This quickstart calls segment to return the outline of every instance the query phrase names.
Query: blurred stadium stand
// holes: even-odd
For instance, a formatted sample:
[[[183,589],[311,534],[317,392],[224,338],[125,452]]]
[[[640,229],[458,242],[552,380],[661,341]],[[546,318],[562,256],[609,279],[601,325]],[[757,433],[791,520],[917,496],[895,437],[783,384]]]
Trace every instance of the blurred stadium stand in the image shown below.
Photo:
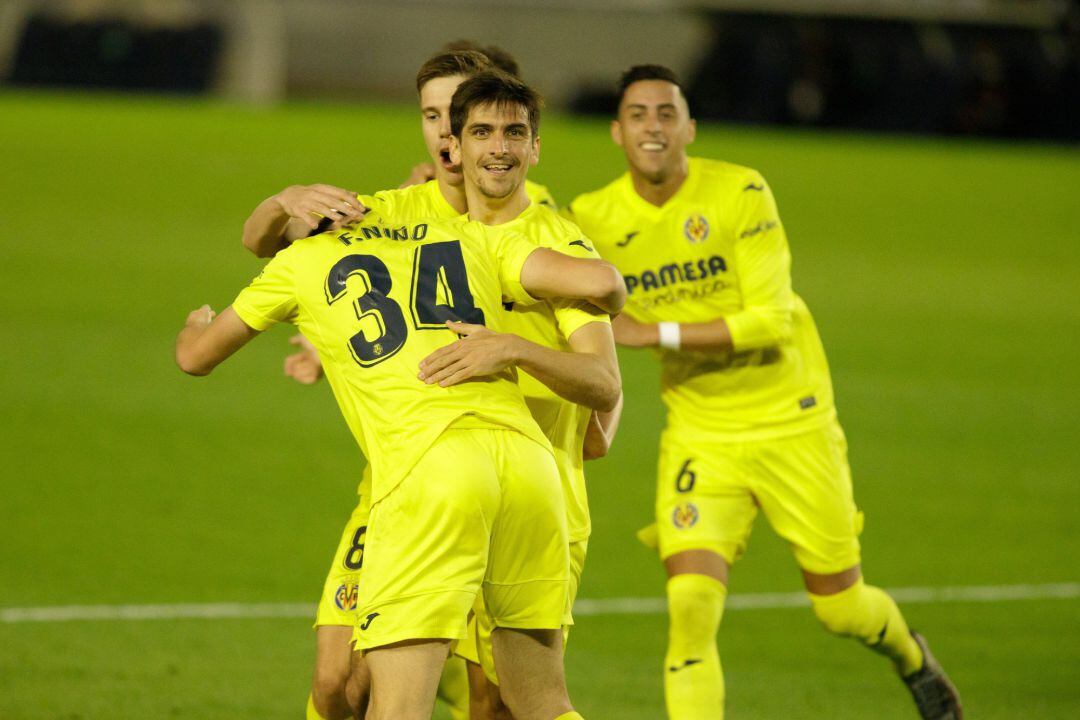
[[[466,37],[511,48],[551,104],[582,112],[611,112],[614,80],[628,64],[651,61],[671,66],[684,75],[697,117],[725,121],[929,133],[1080,139],[1080,6],[1069,0],[558,0],[543,2],[520,0],[398,0],[6,0],[0,7],[0,77],[9,84],[215,93],[244,102],[273,103],[290,96],[411,100],[414,70],[433,50],[450,40]]]

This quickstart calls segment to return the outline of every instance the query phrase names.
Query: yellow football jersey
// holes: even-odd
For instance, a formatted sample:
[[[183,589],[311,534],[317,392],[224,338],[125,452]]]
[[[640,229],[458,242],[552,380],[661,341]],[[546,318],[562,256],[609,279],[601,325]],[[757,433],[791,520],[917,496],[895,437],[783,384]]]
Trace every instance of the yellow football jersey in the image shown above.
[[[804,302],[791,290],[789,246],[771,193],[762,176],[754,170],[719,161],[691,157],[687,179],[677,193],[660,208],[648,203],[635,192],[628,172],[602,189],[581,195],[571,203],[568,214],[596,244],[596,250],[623,273],[629,293],[625,312],[642,322],[701,322],[723,317],[730,328],[735,351],[727,356],[696,352],[661,350],[662,396],[667,407],[669,428],[707,434],[720,440],[745,440],[782,436],[820,426],[836,415],[826,358],[814,323]]]
[[[569,537],[571,542],[588,539],[591,528],[583,464],[583,444],[591,413],[590,409],[559,397],[545,385],[525,372],[519,372],[518,379],[530,411],[553,446],[562,481],[567,511]],[[565,352],[571,350],[567,340],[575,331],[592,322],[611,322],[607,314],[584,302],[556,301],[521,307],[515,306],[502,317],[503,329],[542,346]],[[534,202],[515,219],[498,227],[518,232],[537,245],[585,258],[598,258],[596,252],[577,226],[541,205]]]
[[[387,495],[446,428],[461,416],[471,415],[492,425],[516,429],[550,450],[550,444],[528,411],[513,372],[445,388],[426,384],[417,378],[421,359],[457,338],[443,323],[450,318],[499,328],[505,301],[526,304],[534,302],[519,282],[522,264],[537,246],[520,235],[461,219],[386,225],[374,220],[297,241],[268,263],[261,274],[237,298],[232,306],[242,321],[259,331],[279,322],[294,323],[316,347],[342,413],[373,469],[372,503]]]
[[[461,215],[446,201],[436,180],[397,189],[378,191],[373,195],[357,195],[362,204],[370,210],[378,213],[387,218],[393,218],[398,222],[409,222],[415,220],[429,218],[452,218]],[[545,186],[526,180],[526,191],[533,204],[542,205],[557,211],[557,206],[551,194]]]

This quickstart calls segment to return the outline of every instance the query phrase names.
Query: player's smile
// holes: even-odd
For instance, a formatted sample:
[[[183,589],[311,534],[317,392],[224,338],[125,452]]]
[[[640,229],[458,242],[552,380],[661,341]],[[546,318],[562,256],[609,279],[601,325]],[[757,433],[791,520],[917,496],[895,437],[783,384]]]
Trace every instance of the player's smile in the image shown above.
[[[524,183],[529,165],[537,164],[538,152],[537,139],[532,137],[527,110],[519,107],[501,107],[486,105],[472,109],[461,137],[460,153],[461,165],[467,168],[475,168],[468,173],[476,172],[472,179],[484,195],[494,198],[502,198],[510,195]]]

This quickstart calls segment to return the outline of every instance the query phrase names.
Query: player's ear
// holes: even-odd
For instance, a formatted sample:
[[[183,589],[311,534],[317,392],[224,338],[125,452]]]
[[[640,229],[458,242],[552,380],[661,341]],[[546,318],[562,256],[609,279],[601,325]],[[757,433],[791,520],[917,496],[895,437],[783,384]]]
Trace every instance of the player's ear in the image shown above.
[[[457,136],[451,135],[449,139],[450,143],[448,149],[451,163],[455,165],[460,165],[462,161],[460,144]]]
[[[696,136],[696,120],[692,118],[689,121],[688,137],[687,144],[691,143],[695,140]]]
[[[540,155],[540,137],[537,135],[533,141],[533,145],[530,162],[530,166],[535,166],[538,164]]]
[[[618,119],[614,119],[611,123],[611,136],[614,143],[622,148],[623,142],[621,125]]]

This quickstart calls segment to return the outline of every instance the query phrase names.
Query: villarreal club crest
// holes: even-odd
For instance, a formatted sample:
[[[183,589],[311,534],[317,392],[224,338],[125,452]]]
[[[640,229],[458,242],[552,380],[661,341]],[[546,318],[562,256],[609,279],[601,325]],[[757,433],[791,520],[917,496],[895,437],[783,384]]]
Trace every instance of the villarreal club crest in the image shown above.
[[[347,611],[356,610],[358,597],[358,583],[343,583],[337,590],[334,597],[335,603],[340,610]]]
[[[672,520],[675,527],[681,529],[686,529],[695,525],[699,519],[699,512],[697,507],[692,503],[682,503],[675,508],[672,515]]]
[[[710,227],[708,220],[702,214],[693,214],[684,222],[684,234],[688,241],[693,244],[699,244],[703,242],[709,237]]]

